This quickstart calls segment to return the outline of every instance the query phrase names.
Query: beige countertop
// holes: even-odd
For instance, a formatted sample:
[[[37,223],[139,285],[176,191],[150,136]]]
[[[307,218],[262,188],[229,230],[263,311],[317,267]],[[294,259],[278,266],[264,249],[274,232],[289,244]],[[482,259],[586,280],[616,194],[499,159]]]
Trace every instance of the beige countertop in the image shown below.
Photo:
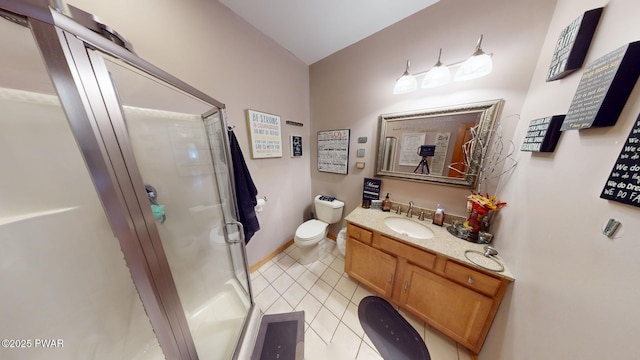
[[[479,266],[468,260],[465,256],[465,250],[473,250],[483,253],[485,244],[477,244],[460,239],[450,234],[446,229],[446,225],[442,227],[432,224],[431,220],[420,221],[415,216],[411,220],[428,227],[435,235],[429,239],[417,239],[396,232],[385,225],[384,219],[388,217],[401,217],[407,219],[405,214],[399,215],[394,212],[384,212],[378,209],[365,209],[358,207],[345,217],[346,221],[381,233],[385,235],[401,241],[455,260],[477,269],[514,281],[514,277],[502,259],[499,254],[494,257],[504,266],[504,270],[500,272],[488,270],[485,268],[492,268],[496,269],[497,265],[490,259],[476,253],[469,253],[469,256],[483,266]]]

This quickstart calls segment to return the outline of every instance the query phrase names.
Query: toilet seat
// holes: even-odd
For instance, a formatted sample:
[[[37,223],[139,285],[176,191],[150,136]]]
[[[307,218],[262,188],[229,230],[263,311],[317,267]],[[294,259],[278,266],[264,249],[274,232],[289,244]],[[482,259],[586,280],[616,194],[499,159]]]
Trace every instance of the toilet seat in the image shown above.
[[[324,238],[328,224],[319,220],[313,219],[305,222],[298,227],[295,233],[295,240],[302,242],[306,242],[315,240],[319,238]]]

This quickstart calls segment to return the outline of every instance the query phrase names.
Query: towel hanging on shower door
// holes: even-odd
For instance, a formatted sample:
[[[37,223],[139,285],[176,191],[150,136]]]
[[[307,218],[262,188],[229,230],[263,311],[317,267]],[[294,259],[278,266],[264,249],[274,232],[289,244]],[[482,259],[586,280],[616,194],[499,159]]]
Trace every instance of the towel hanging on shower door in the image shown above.
[[[230,149],[233,165],[233,171],[235,182],[235,189],[238,206],[240,221],[244,228],[245,243],[248,243],[251,238],[260,228],[258,220],[256,216],[255,209],[257,202],[256,197],[258,193],[257,189],[252,179],[243,156],[241,149],[232,128],[228,128],[228,134],[230,145]]]

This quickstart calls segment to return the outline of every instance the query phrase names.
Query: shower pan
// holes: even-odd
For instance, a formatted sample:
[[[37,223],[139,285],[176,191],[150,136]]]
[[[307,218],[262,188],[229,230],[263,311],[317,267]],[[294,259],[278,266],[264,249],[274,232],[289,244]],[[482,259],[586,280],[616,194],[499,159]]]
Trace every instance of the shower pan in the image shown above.
[[[136,56],[127,42],[108,26],[94,22],[92,16],[74,8],[69,17],[60,6],[50,7],[48,1],[35,2],[0,0],[0,102],[0,165],[0,294],[0,333],[4,338],[0,352],[1,359],[217,359],[248,358],[260,315],[252,299],[242,227],[238,220],[224,105]]]

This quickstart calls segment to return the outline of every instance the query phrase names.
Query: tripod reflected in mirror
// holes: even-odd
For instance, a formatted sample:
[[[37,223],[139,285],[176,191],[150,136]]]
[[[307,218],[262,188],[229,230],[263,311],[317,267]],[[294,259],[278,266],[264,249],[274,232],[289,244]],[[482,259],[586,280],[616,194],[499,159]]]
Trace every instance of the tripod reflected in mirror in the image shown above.
[[[420,162],[413,172],[417,173],[418,169],[420,169],[420,173],[427,175],[430,173],[428,162],[428,157],[431,156],[431,157],[435,155],[435,151],[436,145],[422,145],[418,147],[417,154],[422,157]],[[426,172],[424,171],[426,167]]]

